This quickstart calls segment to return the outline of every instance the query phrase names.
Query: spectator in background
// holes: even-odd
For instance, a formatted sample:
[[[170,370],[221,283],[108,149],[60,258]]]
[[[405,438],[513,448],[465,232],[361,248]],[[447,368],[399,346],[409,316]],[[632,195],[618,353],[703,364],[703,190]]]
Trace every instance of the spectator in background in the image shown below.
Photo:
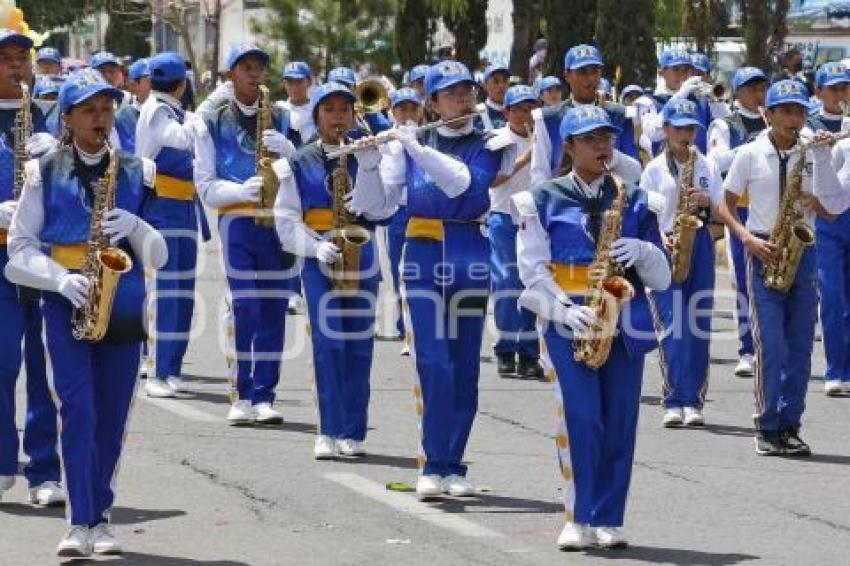
[[[186,72],[186,87],[180,101],[182,108],[189,111],[194,111],[196,107],[195,102],[194,72],[190,61],[186,60],[185,62]]]
[[[534,43],[534,53],[529,61],[529,75],[528,79],[530,85],[534,85],[543,75],[543,68],[547,54],[548,44],[547,39],[541,38]]]

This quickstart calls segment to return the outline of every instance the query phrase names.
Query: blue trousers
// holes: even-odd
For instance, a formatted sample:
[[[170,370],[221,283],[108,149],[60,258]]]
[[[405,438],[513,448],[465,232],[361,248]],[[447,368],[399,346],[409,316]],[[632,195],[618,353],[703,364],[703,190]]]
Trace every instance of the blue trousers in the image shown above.
[[[577,523],[598,526],[618,527],[622,525],[631,476],[634,455],[644,361],[644,355],[631,357],[621,339],[615,338],[608,361],[596,371],[574,360],[572,341],[565,327],[549,323],[543,332],[548,359],[557,377],[556,388],[563,409],[565,436],[558,439],[559,456],[563,475],[568,484],[564,491],[567,517]]]
[[[672,283],[666,291],[654,292],[652,296],[656,309],[666,323],[664,327],[672,329],[661,338],[660,356],[662,373],[664,379],[663,392],[665,407],[690,407],[703,408],[708,385],[710,337],[715,277],[714,257],[714,246],[708,227],[699,230],[695,239],[691,267],[688,277],[682,283]]]
[[[825,379],[832,380],[850,381],[850,213],[845,212],[833,222],[817,219],[817,256],[819,288],[822,308],[820,313],[823,330],[823,338],[826,361]]]
[[[156,276],[156,329],[154,357],[155,361],[155,376],[160,379],[181,375],[183,359],[187,350],[194,306],[195,275],[198,247],[198,221],[195,202],[165,198],[154,199],[148,213],[151,224],[164,234],[168,250],[168,260]]]
[[[467,470],[462,459],[477,410],[481,344],[486,313],[489,278],[488,243],[477,224],[445,222],[445,241],[414,238],[408,238],[405,245],[402,276],[405,300],[409,316],[408,327],[413,333],[413,349],[421,394],[421,434],[425,461],[422,473],[426,475],[465,475]]]
[[[19,301],[17,289],[1,275],[8,260],[6,245],[0,248],[0,331],[0,476],[15,476],[18,472],[18,455],[20,444],[15,420],[16,412],[16,383],[23,361],[26,365],[26,383],[27,405],[22,448],[30,460],[24,468],[24,474],[30,486],[35,487],[46,481],[60,481],[60,460],[56,449],[57,437],[57,412],[48,387],[44,349],[41,336],[42,320],[40,308],[36,301]]]
[[[387,247],[393,286],[396,296],[400,296],[400,272],[402,257],[402,252],[405,240],[405,232],[409,216],[407,212],[406,206],[400,206],[392,218],[390,223],[387,227]],[[402,338],[405,334],[404,317],[403,318],[402,307],[398,309],[399,314],[396,325],[397,331]]]
[[[366,438],[370,392],[370,377],[373,353],[375,312],[377,298],[378,280],[373,277],[361,282],[359,291],[349,294],[332,291],[330,280],[321,271],[316,258],[305,259],[302,275],[311,325],[311,333],[319,415],[319,433],[330,437],[362,441]]]
[[[61,450],[68,500],[67,514],[71,525],[90,526],[109,521],[109,511],[115,499],[115,478],[124,442],[126,425],[136,386],[141,347],[140,341],[120,344],[86,342],[74,339],[71,332],[72,306],[66,299],[55,293],[45,293],[43,307],[47,344],[51,364],[52,386],[58,399],[61,422]]]
[[[747,354],[752,355],[754,351],[751,325],[749,319],[749,311],[748,302],[749,298],[746,274],[746,249],[741,240],[729,231],[728,234],[737,294],[736,309],[738,323],[740,346],[738,352],[739,357]],[[748,207],[737,207],[737,214],[742,224],[746,224],[748,213]]]
[[[240,400],[250,400],[255,404],[274,401],[276,387],[280,377],[280,367],[283,347],[286,309],[291,286],[290,280],[295,274],[290,256],[282,251],[274,228],[257,226],[253,217],[224,215],[219,221],[227,277],[232,297],[234,333],[237,362],[236,392]]]
[[[517,300],[523,288],[519,275],[517,260],[516,243],[517,229],[508,213],[493,212],[489,215],[488,226],[491,254],[491,273],[492,289],[495,294],[494,317],[499,336],[494,348],[496,355],[513,353],[534,358],[539,357],[539,343],[535,329],[536,317],[532,311],[518,307]]]
[[[803,254],[794,283],[788,293],[781,293],[765,287],[762,275],[763,264],[758,258],[748,254],[748,281],[750,297],[750,317],[752,321],[756,361],[755,383],[756,429],[763,432],[774,432],[799,426],[805,406],[805,397],[811,372],[811,360],[817,311],[816,252],[810,247]]]

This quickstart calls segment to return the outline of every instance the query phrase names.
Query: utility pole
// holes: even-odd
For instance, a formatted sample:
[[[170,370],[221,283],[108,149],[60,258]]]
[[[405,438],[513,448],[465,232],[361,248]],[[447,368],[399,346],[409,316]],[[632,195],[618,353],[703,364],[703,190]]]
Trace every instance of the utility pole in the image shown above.
[[[213,58],[211,66],[211,87],[214,89],[218,81],[220,50],[220,37],[221,15],[222,7],[221,0],[214,0],[214,7],[212,17],[212,24],[214,35]]]

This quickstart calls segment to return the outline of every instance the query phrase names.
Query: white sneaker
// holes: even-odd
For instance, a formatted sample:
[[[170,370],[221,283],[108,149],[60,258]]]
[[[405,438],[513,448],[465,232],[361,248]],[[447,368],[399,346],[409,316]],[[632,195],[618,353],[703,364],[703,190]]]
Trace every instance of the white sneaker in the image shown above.
[[[16,481],[16,476],[4,476],[0,475],[0,498],[2,498],[2,493],[12,488]]]
[[[145,386],[145,391],[148,397],[157,398],[171,398],[175,397],[175,391],[166,380],[153,377],[149,377],[146,381]]]
[[[167,383],[171,388],[174,392],[187,392],[188,388],[185,381],[181,377],[177,376],[171,376],[166,379]]]
[[[111,532],[107,524],[101,523],[91,529],[90,532],[93,553],[101,555],[112,555],[121,554],[123,550],[120,543]]]
[[[662,422],[663,426],[667,428],[678,427],[683,424],[684,416],[683,409],[678,407],[673,408],[669,408],[665,411]]]
[[[405,341],[401,349],[400,354],[402,356],[410,356],[410,348],[409,344]]]
[[[362,456],[366,454],[363,442],[350,439],[341,439],[336,441],[336,446],[339,453],[344,456],[354,457],[355,456]]]
[[[87,557],[91,555],[92,551],[90,532],[89,528],[84,526],[72,526],[60,542],[57,548],[57,555],[61,557]]]
[[[332,437],[324,435],[318,435],[316,438],[314,448],[314,458],[317,460],[327,460],[335,458],[338,455],[335,441]]]
[[[443,492],[455,497],[469,497],[475,495],[475,489],[473,484],[465,477],[457,475],[451,475],[443,479]]]
[[[255,414],[250,401],[246,400],[239,400],[232,403],[227,415],[227,419],[231,425],[237,426],[240,425],[253,424],[255,421]]]
[[[29,499],[30,503],[43,506],[61,506],[65,504],[66,498],[65,490],[56,482],[52,481],[47,481],[35,487],[29,489]]]
[[[824,391],[827,396],[838,396],[844,394],[844,388],[840,380],[828,380],[824,382]]]
[[[734,371],[734,375],[744,378],[753,376],[755,369],[754,356],[751,354],[743,354],[740,358],[738,363]]]
[[[597,545],[602,548],[623,548],[627,547],[628,543],[620,528],[614,527],[597,527],[594,532]]]
[[[416,492],[420,499],[435,497],[439,496],[443,494],[443,482],[441,477],[437,475],[420,475],[417,480],[416,488]]]
[[[683,412],[684,416],[684,425],[689,426],[703,426],[705,423],[703,414],[701,410],[697,408],[693,407],[685,407]]]
[[[564,527],[558,538],[557,543],[559,549],[563,551],[575,551],[582,550],[590,546],[594,541],[593,531],[587,525],[567,522]]]
[[[272,407],[271,403],[261,403],[254,405],[254,409],[257,423],[266,425],[281,424],[284,422],[283,415]]]
[[[293,314],[304,314],[304,299],[299,295],[292,295],[289,299],[287,307],[288,313]]]

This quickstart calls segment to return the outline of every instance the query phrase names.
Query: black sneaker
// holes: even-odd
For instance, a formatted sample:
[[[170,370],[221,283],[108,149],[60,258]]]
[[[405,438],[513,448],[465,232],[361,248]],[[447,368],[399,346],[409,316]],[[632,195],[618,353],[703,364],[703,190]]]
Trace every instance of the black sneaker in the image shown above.
[[[516,374],[517,370],[516,357],[514,353],[504,353],[502,354],[497,354],[497,360],[498,364],[497,369],[499,375],[512,375]]]
[[[780,432],[771,431],[769,432],[757,432],[755,437],[756,453],[763,456],[777,456],[785,454],[785,446]]]
[[[791,456],[809,456],[812,454],[809,445],[799,437],[799,427],[794,427],[782,431],[781,439],[785,449],[785,454]]]
[[[544,376],[544,371],[537,357],[520,355],[519,358],[517,368],[517,373],[520,377],[528,379],[542,379]]]

